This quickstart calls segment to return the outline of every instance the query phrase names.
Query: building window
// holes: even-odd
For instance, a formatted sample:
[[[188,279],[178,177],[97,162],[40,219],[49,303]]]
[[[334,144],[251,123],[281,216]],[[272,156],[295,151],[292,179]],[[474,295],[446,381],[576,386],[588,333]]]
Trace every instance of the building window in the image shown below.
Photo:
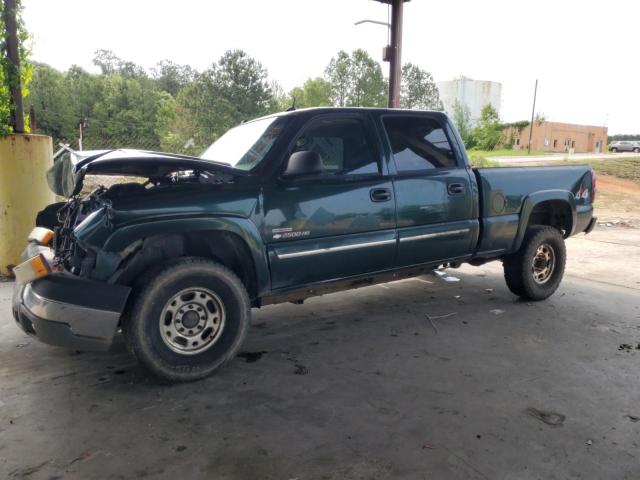
[[[520,145],[520,141],[519,137],[514,139],[514,144],[515,146],[519,146]]]
[[[571,144],[571,148],[575,148],[575,141],[572,141]]]
[[[554,139],[553,142],[553,148],[557,148],[557,143],[558,143],[557,139]]]

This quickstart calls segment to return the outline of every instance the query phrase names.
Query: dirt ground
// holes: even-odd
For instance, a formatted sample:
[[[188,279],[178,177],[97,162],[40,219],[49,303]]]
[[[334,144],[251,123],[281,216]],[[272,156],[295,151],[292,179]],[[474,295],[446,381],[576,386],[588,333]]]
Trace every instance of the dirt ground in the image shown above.
[[[640,227],[640,185],[634,182],[600,174],[597,178],[597,187],[596,208],[599,210],[597,214],[601,222],[623,221],[636,227]]]

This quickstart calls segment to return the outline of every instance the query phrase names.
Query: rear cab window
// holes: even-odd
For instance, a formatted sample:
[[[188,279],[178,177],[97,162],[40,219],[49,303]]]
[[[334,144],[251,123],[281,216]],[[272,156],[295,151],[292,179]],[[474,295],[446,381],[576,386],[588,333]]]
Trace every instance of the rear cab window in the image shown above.
[[[458,167],[458,161],[450,138],[446,131],[446,127],[434,118],[424,116],[408,115],[390,115],[383,117],[383,123],[389,142],[396,168],[398,173],[409,172],[417,172],[427,170],[453,168]]]

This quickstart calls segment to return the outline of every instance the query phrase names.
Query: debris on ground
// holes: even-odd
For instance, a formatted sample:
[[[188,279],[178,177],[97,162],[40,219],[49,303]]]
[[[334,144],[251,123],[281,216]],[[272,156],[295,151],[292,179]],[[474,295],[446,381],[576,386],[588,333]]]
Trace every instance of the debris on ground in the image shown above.
[[[502,309],[493,309],[489,312],[495,315],[500,315],[506,312]]]
[[[566,416],[562,414],[550,411],[545,411],[534,408],[527,408],[525,411],[526,414],[534,418],[539,420],[548,425],[554,427],[558,427],[563,425],[566,418]]]
[[[636,423],[640,421],[640,417],[635,415],[627,414],[626,416],[631,422]]]
[[[29,344],[25,343],[19,343],[14,347],[19,348],[23,348],[27,346]]]
[[[593,445],[593,441],[589,439],[590,440],[588,440],[584,443],[589,446]]]
[[[438,277],[447,282],[459,282],[460,278],[451,275],[447,272],[443,270],[432,270],[433,274]]]
[[[621,227],[632,228],[632,226],[629,222],[622,220],[612,220],[614,221],[602,222],[598,222],[598,225],[608,227]]]
[[[305,366],[300,364],[296,364],[295,367],[294,374],[299,375],[306,375],[309,373],[309,369]]]
[[[448,314],[436,316],[430,316],[429,314],[425,313],[425,317],[428,319],[432,326],[435,332],[436,335],[438,332],[437,326],[435,325],[434,320],[447,318],[457,314],[457,312],[453,312]]]
[[[634,346],[633,344],[625,343],[619,345],[618,350],[623,351],[631,351],[635,349],[636,350],[640,350],[640,343],[638,343]]]
[[[491,293],[495,290],[492,288],[487,288],[486,287],[485,292],[490,293]]]

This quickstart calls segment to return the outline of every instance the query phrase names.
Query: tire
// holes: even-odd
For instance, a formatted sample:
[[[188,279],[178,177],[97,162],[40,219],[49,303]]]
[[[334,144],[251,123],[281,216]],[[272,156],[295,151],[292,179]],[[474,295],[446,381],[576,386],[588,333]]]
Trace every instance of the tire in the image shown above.
[[[554,293],[560,285],[564,272],[566,260],[566,247],[561,233],[558,229],[547,226],[530,226],[526,233],[519,251],[503,259],[505,281],[512,293],[526,299],[537,301],[546,299]]]
[[[613,153],[617,153],[618,149],[617,151],[617,148],[613,147],[615,148],[611,148],[610,151]]]
[[[640,148],[634,148],[633,151],[635,153],[640,153]]]
[[[157,270],[138,290],[124,319],[123,332],[129,348],[139,361],[156,376],[172,382],[188,382],[206,377],[235,356],[246,337],[250,323],[251,309],[248,294],[241,280],[229,269],[215,262],[204,259],[190,257],[176,260]]]

